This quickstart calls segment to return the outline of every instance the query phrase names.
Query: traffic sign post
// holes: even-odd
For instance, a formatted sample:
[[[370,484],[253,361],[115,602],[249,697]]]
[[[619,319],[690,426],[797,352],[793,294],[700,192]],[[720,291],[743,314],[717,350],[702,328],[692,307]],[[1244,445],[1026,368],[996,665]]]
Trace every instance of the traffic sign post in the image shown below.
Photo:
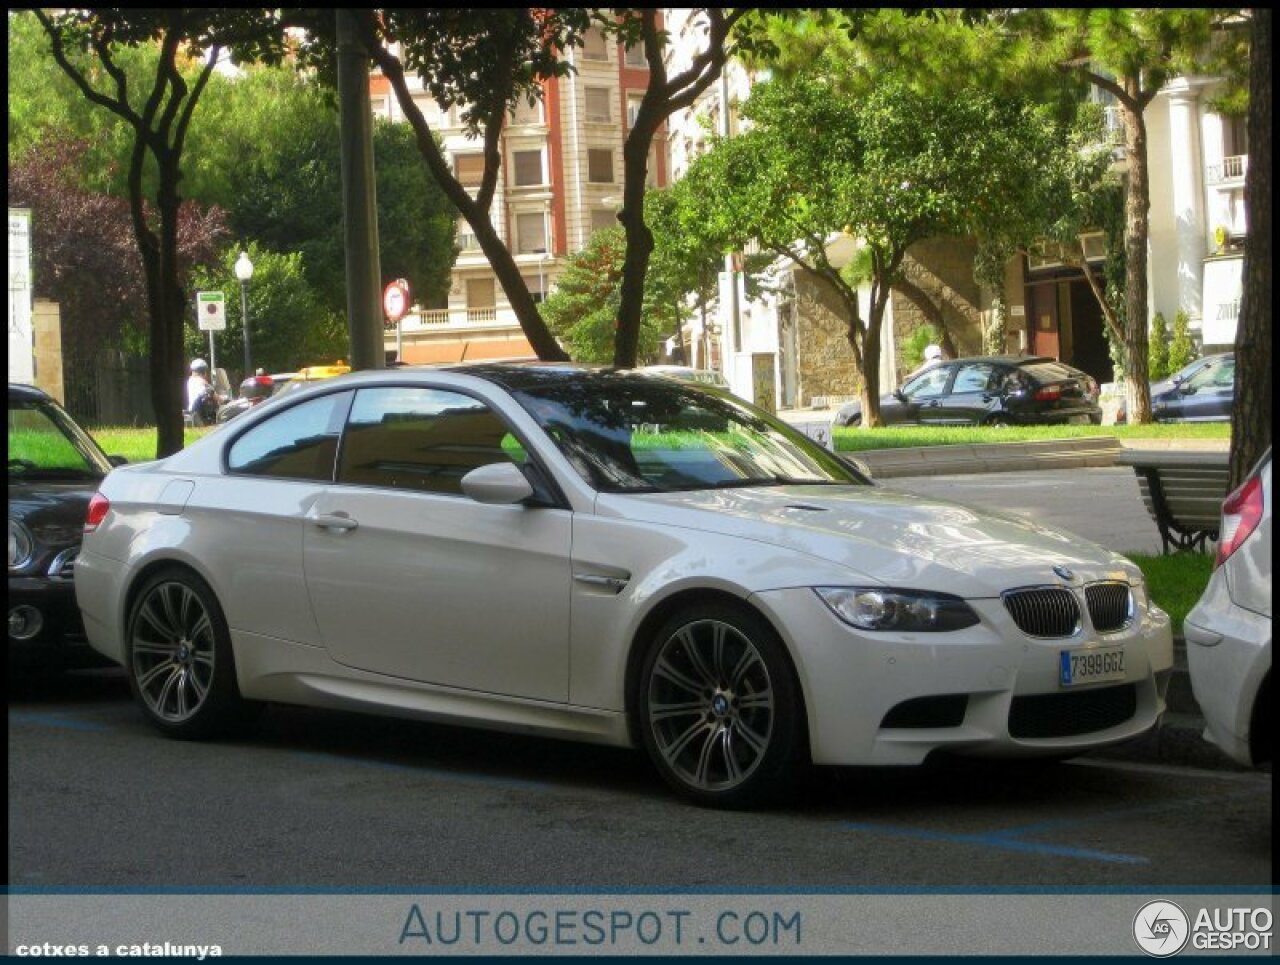
[[[225,297],[222,291],[210,291],[208,292],[197,292],[197,318],[199,330],[208,331],[210,348],[210,369],[211,375],[217,371],[214,338],[214,331],[226,331]]]
[[[384,288],[383,305],[385,318],[396,326],[397,352],[396,356],[397,362],[402,362],[402,339],[401,320],[407,312],[411,303],[410,288],[407,280],[402,278],[391,282]]]

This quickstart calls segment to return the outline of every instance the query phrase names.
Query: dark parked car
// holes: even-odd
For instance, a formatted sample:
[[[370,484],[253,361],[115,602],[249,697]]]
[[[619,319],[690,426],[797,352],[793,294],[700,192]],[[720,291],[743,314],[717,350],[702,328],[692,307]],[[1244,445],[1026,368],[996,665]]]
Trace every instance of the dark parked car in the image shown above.
[[[88,503],[106,474],[124,458],[106,456],[96,442],[45,392],[30,386],[10,384],[8,431],[8,584],[9,659],[10,667],[52,669],[108,664],[87,645],[74,592],[74,564],[80,547]]]
[[[959,425],[1088,424],[1100,424],[1102,413],[1098,404],[1099,384],[1084,372],[1049,357],[991,356],[973,357],[941,362],[908,379],[901,389],[881,398],[881,413],[884,424]],[[834,420],[834,426],[860,425],[862,416],[860,402],[851,402],[840,409]]]
[[[1150,383],[1150,396],[1153,401],[1159,396],[1165,395],[1193,377],[1207,366],[1216,364],[1224,359],[1233,358],[1232,353],[1221,353],[1197,358],[1166,378]],[[1117,424],[1125,424],[1127,420],[1127,401],[1122,393],[1120,397],[1116,418]]]
[[[1203,365],[1189,377],[1178,380],[1162,391],[1157,391],[1157,385],[1152,386],[1152,415],[1156,422],[1181,421],[1229,421],[1234,398],[1234,353],[1228,353],[1202,358]]]

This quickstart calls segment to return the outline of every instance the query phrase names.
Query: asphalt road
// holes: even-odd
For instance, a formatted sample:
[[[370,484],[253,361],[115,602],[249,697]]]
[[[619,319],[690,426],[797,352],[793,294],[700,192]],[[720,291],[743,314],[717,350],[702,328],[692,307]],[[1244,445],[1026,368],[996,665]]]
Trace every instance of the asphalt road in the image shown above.
[[[784,806],[754,813],[722,813],[690,806],[671,796],[638,753],[328,711],[271,707],[253,736],[234,743],[182,743],[154,734],[129,701],[125,680],[117,670],[11,682],[9,702],[9,882],[13,886],[533,887],[613,886],[827,888],[913,886],[1197,886],[1223,888],[1272,882],[1270,773],[1206,771],[1090,759],[1047,766],[958,763],[914,769],[817,771]]]
[[[1161,553],[1161,543],[1158,530],[1143,505],[1136,477],[1131,467],[1106,467],[908,477],[885,479],[882,485],[969,505],[1031,515],[1042,524],[1061,528],[1120,552]]]

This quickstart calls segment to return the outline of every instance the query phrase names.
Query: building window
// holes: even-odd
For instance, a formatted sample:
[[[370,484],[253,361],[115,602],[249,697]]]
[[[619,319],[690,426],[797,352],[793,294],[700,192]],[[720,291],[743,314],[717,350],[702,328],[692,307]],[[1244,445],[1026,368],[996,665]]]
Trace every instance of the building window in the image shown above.
[[[643,95],[632,94],[627,97],[627,124],[628,130],[634,127],[639,113],[643,98]]]
[[[593,61],[608,61],[608,55],[606,38],[599,27],[591,27],[585,33],[583,39],[583,59]]]
[[[526,151],[514,151],[512,155],[514,172],[514,182],[517,187],[538,186],[544,184],[541,150],[528,150]]]
[[[531,105],[525,97],[521,96],[511,114],[512,122],[516,124],[527,125],[534,125],[542,123],[542,105],[540,101],[536,101]]]
[[[588,181],[592,183],[614,183],[613,160],[613,150],[608,148],[590,148],[588,152]]]
[[[467,279],[466,284],[467,308],[492,308],[496,305],[495,286],[495,279],[491,277]]]
[[[469,223],[464,219],[460,219],[457,228],[457,244],[460,250],[464,252],[472,252],[481,250],[478,240]]]
[[[539,304],[545,300],[546,296],[546,288],[549,281],[544,272],[537,275],[523,275],[522,278],[534,301]]]
[[[1245,117],[1223,117],[1223,157],[1235,157],[1248,155],[1247,125]]]
[[[454,155],[455,176],[461,185],[468,188],[480,187],[484,172],[484,155],[479,153]]]
[[[541,253],[547,251],[546,228],[546,220],[543,212],[529,212],[516,214],[517,254]]]
[[[625,52],[624,62],[626,66],[644,68],[648,66],[643,43],[638,43],[626,47]]]
[[[611,123],[611,107],[612,93],[608,88],[594,87],[585,87],[586,120],[591,123]]]
[[[608,209],[593,209],[590,214],[591,218],[591,230],[593,234],[597,231],[619,226],[616,213],[612,210]]]

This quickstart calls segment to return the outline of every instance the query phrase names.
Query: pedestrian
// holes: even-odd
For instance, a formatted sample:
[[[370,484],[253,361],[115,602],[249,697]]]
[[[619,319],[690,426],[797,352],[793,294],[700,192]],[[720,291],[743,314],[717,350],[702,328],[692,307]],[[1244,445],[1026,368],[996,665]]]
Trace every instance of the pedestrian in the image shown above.
[[[209,380],[208,365],[203,359],[197,358],[190,363],[190,373],[187,383],[187,411],[191,416],[193,426],[203,426],[208,421],[210,405],[213,394],[213,387]]]
[[[925,347],[923,355],[923,362],[921,366],[907,376],[908,380],[929,369],[939,364],[943,361],[944,357],[943,351],[939,345],[931,343]]]

